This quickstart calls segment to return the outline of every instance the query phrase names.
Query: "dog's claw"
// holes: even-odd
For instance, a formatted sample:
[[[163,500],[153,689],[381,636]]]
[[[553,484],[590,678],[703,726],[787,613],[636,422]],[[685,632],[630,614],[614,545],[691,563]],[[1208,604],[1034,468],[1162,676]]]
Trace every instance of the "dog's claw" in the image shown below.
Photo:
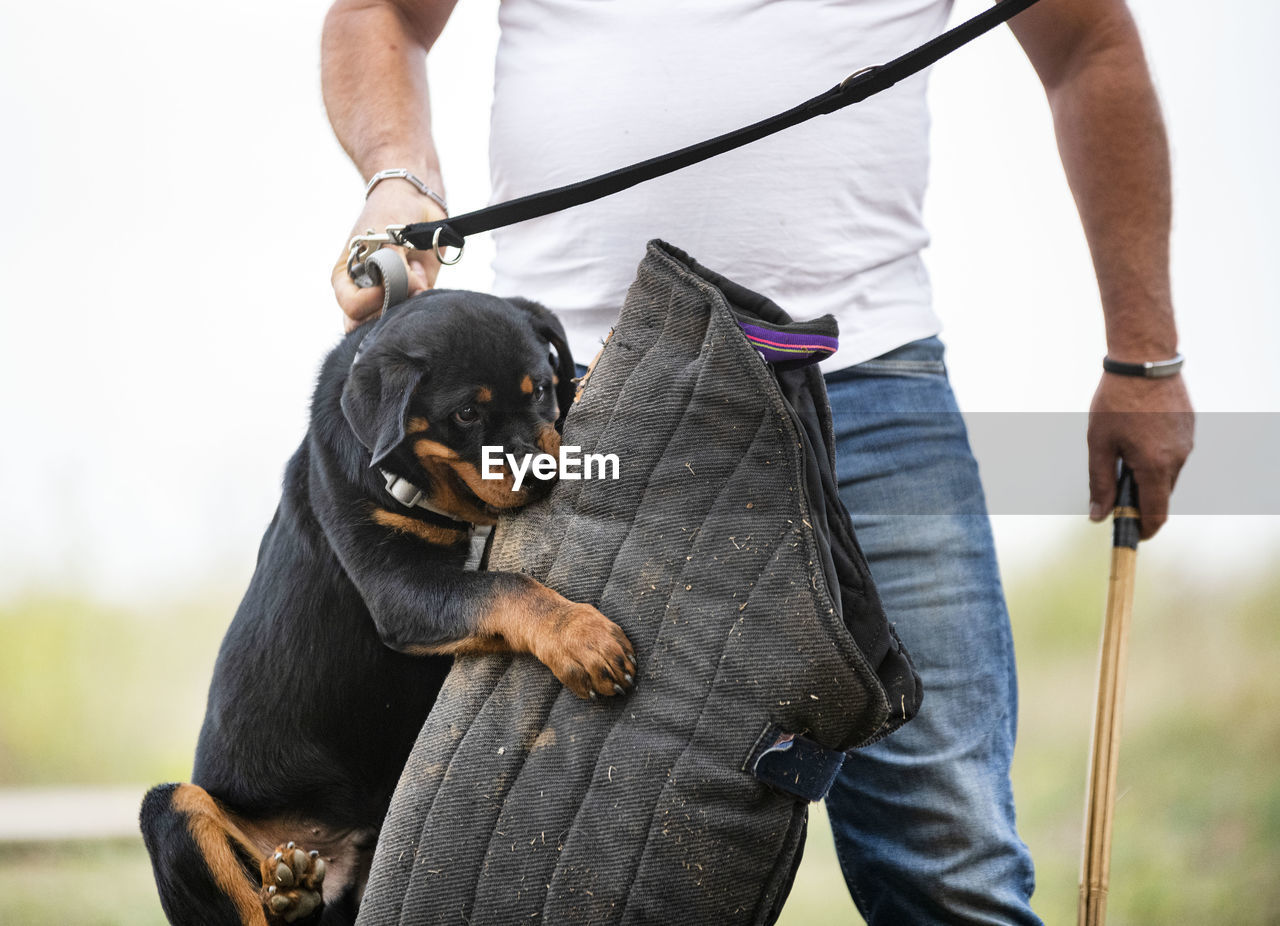
[[[278,860],[282,859],[282,852],[278,851],[277,850],[274,854],[273,859]]]
[[[275,894],[277,891],[277,887],[274,885],[270,885],[268,888],[268,894]]]
[[[621,686],[615,683],[613,687],[616,694],[620,695],[624,695],[626,693],[625,689]]]
[[[589,697],[594,700],[598,697],[596,692],[593,690],[589,690],[588,693]]]
[[[308,854],[310,858],[314,859],[318,857],[319,853],[318,850],[311,850]]]
[[[291,849],[295,848],[295,843],[296,842],[290,841],[286,844],[286,849]]]
[[[629,685],[633,684],[634,682],[633,676],[629,673],[624,673],[624,678],[625,682]]]

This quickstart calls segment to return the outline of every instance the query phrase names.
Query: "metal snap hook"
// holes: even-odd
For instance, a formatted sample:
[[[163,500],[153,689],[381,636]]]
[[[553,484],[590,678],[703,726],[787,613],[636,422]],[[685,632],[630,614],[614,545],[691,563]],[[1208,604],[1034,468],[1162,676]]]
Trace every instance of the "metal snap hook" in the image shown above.
[[[366,230],[363,235],[356,235],[350,240],[347,264],[348,275],[355,281],[363,272],[363,266],[373,254],[383,246],[394,245],[413,250],[415,246],[403,238],[404,225],[388,225],[383,233],[378,233],[372,228]]]

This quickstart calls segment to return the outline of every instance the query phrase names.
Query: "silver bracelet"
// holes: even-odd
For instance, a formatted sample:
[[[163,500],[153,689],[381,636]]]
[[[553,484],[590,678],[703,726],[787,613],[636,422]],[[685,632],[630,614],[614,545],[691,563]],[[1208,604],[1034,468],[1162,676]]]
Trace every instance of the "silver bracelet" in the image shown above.
[[[366,199],[368,197],[376,185],[386,179],[404,179],[416,188],[419,192],[432,200],[443,210],[448,214],[448,208],[445,200],[428,186],[419,178],[405,168],[380,170],[371,177],[366,187]]]

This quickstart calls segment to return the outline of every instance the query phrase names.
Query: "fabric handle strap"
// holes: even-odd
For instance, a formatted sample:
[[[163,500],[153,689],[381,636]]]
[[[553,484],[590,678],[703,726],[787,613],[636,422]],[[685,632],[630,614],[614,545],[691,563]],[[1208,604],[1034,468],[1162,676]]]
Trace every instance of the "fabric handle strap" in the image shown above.
[[[823,800],[833,785],[846,757],[844,752],[826,747],[809,738],[784,731],[776,725],[769,723],[758,738],[742,768],[765,784],[787,794],[812,802]]]
[[[789,110],[743,128],[625,167],[579,182],[500,203],[448,219],[406,225],[400,233],[400,238],[418,248],[438,246],[463,247],[466,237],[581,205],[725,153],[806,121],[862,101],[927,68],[946,55],[1012,18],[1038,0],[1001,0],[992,7],[888,63],[858,71],[834,87]]]

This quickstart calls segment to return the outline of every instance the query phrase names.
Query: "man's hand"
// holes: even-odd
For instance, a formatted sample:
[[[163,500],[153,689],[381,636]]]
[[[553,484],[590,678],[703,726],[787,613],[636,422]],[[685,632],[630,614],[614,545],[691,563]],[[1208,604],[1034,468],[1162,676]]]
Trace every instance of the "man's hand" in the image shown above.
[[[1150,539],[1167,519],[1169,498],[1179,473],[1193,446],[1194,413],[1181,375],[1162,379],[1149,379],[1104,373],[1091,405],[1087,437],[1089,452],[1090,517],[1094,522],[1105,519],[1115,504],[1117,461],[1122,458],[1134,472],[1141,515],[1141,539]]]
[[[380,182],[371,193],[348,239],[371,229],[380,233],[388,226],[424,221],[435,221],[446,217],[444,211],[430,198],[420,193],[409,183],[393,178]],[[383,295],[380,287],[364,289],[356,286],[347,273],[348,250],[345,246],[332,272],[331,279],[336,298],[345,315],[345,329],[349,331],[376,316],[381,310]],[[409,272],[409,296],[433,288],[440,266],[432,251],[396,247],[396,251],[405,257]]]

